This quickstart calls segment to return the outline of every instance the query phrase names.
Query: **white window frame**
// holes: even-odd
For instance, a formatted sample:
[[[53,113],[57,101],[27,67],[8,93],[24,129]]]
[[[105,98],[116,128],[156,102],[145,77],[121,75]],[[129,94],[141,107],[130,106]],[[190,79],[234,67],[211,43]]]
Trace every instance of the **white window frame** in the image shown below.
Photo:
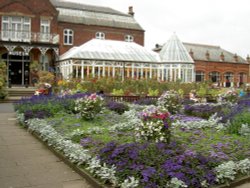
[[[43,42],[49,42],[50,40],[50,35],[51,37],[50,32],[50,20],[45,18],[41,18],[40,21],[40,40]]]
[[[99,39],[104,40],[105,38],[105,33],[103,32],[96,32],[95,37],[97,39]]]
[[[63,34],[63,39],[64,45],[73,45],[74,37],[74,31],[71,29],[64,29]]]
[[[3,40],[20,41],[24,41],[28,42],[30,41],[31,33],[31,20],[29,17],[15,16],[2,16],[2,25],[1,23],[2,28],[2,32],[1,39]],[[19,29],[15,29],[18,25]]]
[[[125,35],[124,40],[127,42],[134,42],[134,37],[131,35]]]

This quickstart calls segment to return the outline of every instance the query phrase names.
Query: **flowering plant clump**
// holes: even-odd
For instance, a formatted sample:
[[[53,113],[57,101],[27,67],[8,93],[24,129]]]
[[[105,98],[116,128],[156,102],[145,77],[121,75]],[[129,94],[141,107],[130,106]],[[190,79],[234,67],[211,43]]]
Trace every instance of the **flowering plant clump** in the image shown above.
[[[115,142],[110,142],[100,150],[99,155],[100,161],[110,166],[116,165],[116,175],[118,179],[126,179],[132,176],[139,181],[139,187],[183,187],[198,188],[202,187],[202,184],[213,185],[216,183],[216,175],[214,169],[219,163],[217,160],[211,160],[211,158],[204,156],[191,150],[185,150],[185,148],[175,142],[168,143],[144,143],[135,143],[119,144]]]
[[[136,133],[136,137],[140,140],[150,140],[156,142],[169,142],[171,134],[170,129],[171,124],[170,113],[165,109],[160,107],[150,106],[139,113],[139,117],[141,118],[141,122],[135,129]]]
[[[182,102],[181,96],[178,94],[179,93],[173,90],[169,90],[171,91],[166,91],[166,92],[162,94],[158,100],[157,104],[160,106],[161,106],[167,109],[170,113],[175,114],[180,111],[181,105],[181,100]]]
[[[233,103],[237,102],[238,98],[238,93],[234,90],[229,90],[219,96],[223,102],[224,101]]]
[[[103,108],[104,102],[103,103],[103,98],[95,94],[91,94],[90,96],[86,96],[83,98],[77,99],[75,102],[75,111],[79,113],[80,113],[81,117],[86,120],[93,120],[96,115],[96,114],[101,112]]]

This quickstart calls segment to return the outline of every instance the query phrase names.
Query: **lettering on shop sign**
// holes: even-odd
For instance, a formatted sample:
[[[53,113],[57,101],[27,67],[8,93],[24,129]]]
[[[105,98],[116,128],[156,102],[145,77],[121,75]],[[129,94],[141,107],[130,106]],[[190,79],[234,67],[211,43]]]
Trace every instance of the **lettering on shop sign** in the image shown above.
[[[30,53],[19,51],[12,51],[14,52],[9,52],[9,55],[22,56],[28,56],[29,54]]]

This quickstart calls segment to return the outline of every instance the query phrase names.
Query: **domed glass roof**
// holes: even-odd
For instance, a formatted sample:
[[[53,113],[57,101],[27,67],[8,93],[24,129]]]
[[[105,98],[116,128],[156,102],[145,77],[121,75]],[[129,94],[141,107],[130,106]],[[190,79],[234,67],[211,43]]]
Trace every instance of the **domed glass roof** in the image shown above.
[[[160,57],[162,62],[173,63],[194,63],[194,62],[192,58],[189,54],[187,50],[183,44],[179,39],[176,34],[173,34],[169,40],[164,44],[160,52]]]

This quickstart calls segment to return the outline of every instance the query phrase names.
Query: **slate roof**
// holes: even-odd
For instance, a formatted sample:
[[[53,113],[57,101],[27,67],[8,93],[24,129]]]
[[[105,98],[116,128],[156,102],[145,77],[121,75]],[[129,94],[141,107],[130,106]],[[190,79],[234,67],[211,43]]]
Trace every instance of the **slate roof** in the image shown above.
[[[97,60],[113,61],[132,62],[151,62],[153,63],[160,62],[159,54],[142,46],[136,43],[132,42],[109,40],[93,39],[89,41],[78,47],[74,47],[62,55],[60,56],[59,61],[67,60],[68,59],[76,59]]]
[[[64,22],[75,23],[80,24],[91,25],[104,26],[122,28],[129,29],[140,30],[144,31],[142,27],[136,21],[133,16],[121,12],[108,7],[98,6],[89,5],[85,4],[61,0],[50,0],[54,7],[59,11],[58,20]]]
[[[189,53],[191,49],[193,52],[193,54],[194,60],[198,60],[207,61],[206,54],[208,51],[209,55],[209,61],[221,62],[221,59],[220,57],[222,52],[224,56],[224,62],[227,62],[236,63],[234,56],[236,55],[232,53],[223,49],[219,46],[206,45],[202,44],[183,43]],[[238,61],[237,63],[247,63],[246,60],[239,56],[238,57]]]
[[[189,53],[177,36],[176,34],[173,34],[170,38],[163,46],[160,52],[160,57],[162,61],[162,62],[173,63],[194,63],[194,62],[192,58],[189,54]]]

